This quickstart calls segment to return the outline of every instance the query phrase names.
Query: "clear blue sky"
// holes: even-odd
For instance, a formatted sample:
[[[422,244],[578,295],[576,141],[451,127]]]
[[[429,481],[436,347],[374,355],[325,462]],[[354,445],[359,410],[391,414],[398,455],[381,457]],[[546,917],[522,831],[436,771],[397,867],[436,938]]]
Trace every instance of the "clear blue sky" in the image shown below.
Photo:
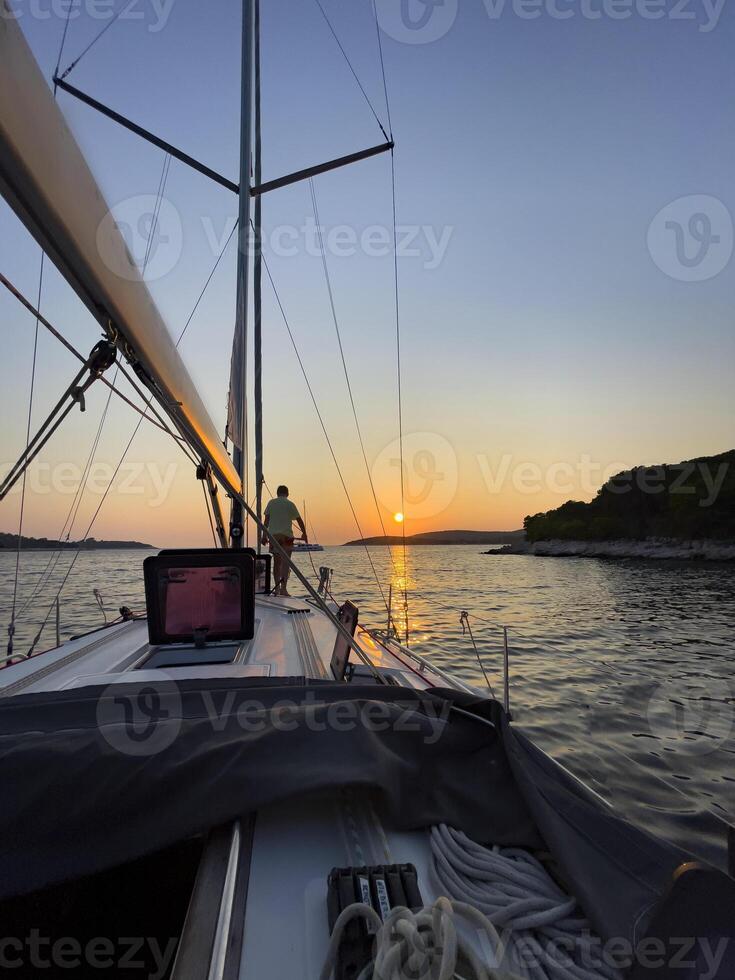
[[[449,30],[430,44],[396,41],[398,1],[390,8],[379,2],[397,153],[399,223],[450,235],[447,250],[434,269],[424,231],[417,235],[422,254],[400,260],[406,433],[427,432],[448,442],[451,497],[414,514],[408,531],[448,527],[518,527],[524,515],[590,494],[589,480],[563,491],[549,485],[548,467],[590,457],[601,466],[672,461],[733,448],[735,261],[704,281],[686,282],[658,267],[647,247],[648,226],[662,208],[676,199],[705,194],[735,216],[735,141],[733,137],[735,8],[688,4],[692,19],[673,18],[674,0],[652,5],[557,0],[555,8],[573,15],[559,20],[547,6],[502,9],[479,0],[446,1],[432,12],[410,0],[409,14],[454,18]],[[175,0],[163,25],[149,0],[138,0],[143,19],[117,22],[80,63],[68,80],[234,179],[238,157],[239,3],[229,0],[210,5]],[[313,1],[263,0],[264,178],[380,142],[381,134]],[[308,184],[269,194],[264,205],[266,252],[366,531],[378,530],[346,396],[320,261],[298,238],[295,256],[274,255],[269,235],[280,226],[302,227],[312,214]],[[265,290],[266,479],[291,484],[297,501],[306,496],[318,536],[330,542],[356,533],[268,286]],[[397,435],[391,258],[358,253],[350,258],[330,254],[328,263],[370,464]],[[206,229],[228,230],[236,213],[234,196],[174,162],[165,193],[182,220],[182,251],[172,270],[150,286],[174,334],[178,334],[215,259]],[[58,99],[110,203],[157,192],[163,154],[61,93]],[[144,474],[142,493],[112,495],[93,533],[199,544],[206,533],[200,491],[181,466],[165,506],[150,506],[155,489]],[[234,301],[234,249],[229,250],[181,348],[218,424],[223,425]],[[380,157],[315,181],[325,228],[390,225],[389,161]],[[2,460],[8,463],[22,449],[33,325],[8,297],[0,295]],[[324,0],[325,7],[381,119],[386,119],[370,0]],[[38,250],[4,203],[0,207],[0,269],[31,296],[37,289]],[[77,300],[50,269],[43,298],[43,311],[86,351],[98,332]],[[91,396],[88,415],[71,420],[44,457],[53,464],[85,460],[105,397],[101,389]],[[28,3],[18,1],[23,29],[47,77],[55,64],[64,21],[34,17]],[[73,363],[45,336],[40,347],[37,420],[71,376]],[[55,535],[71,499],[57,488],[31,496],[26,532]],[[114,465],[136,419],[124,406],[113,405],[99,458]],[[155,432],[140,434],[129,459],[166,465],[178,457]],[[63,62],[67,64],[104,25],[86,12],[70,25]],[[385,519],[401,505],[391,467],[375,470]],[[541,470],[540,486],[524,490],[517,466],[530,463]],[[493,492],[486,479],[510,457],[507,477]],[[6,503],[1,527],[10,531],[17,520],[17,500]],[[658,251],[659,263],[672,273],[671,258]],[[686,203],[674,217],[687,220]]]

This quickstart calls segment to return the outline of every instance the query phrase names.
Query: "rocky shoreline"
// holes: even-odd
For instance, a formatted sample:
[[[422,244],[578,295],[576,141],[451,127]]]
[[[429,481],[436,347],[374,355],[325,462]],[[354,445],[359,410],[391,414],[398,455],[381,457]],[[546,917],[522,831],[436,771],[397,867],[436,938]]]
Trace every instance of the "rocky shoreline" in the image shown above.
[[[672,539],[651,538],[644,540],[626,540],[594,541],[554,540],[530,542],[524,540],[486,554],[523,555],[550,557],[585,557],[696,560],[735,561],[735,542],[704,540],[683,541]]]

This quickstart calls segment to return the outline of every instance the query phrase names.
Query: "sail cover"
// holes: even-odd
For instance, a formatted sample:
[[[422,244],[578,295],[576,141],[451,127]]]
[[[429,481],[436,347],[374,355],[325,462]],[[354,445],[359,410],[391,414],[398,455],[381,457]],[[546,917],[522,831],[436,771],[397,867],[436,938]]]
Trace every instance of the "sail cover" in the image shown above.
[[[192,381],[115,222],[111,220],[109,208],[51,92],[12,12],[7,8],[7,0],[0,0],[0,192],[105,329],[111,323],[119,335],[119,347],[128,355],[180,432],[203,458],[209,461],[222,484],[233,493],[241,492],[241,480]]]
[[[691,855],[626,823],[515,730],[497,702],[452,690],[418,691],[396,687],[350,685],[299,678],[195,679],[156,684],[154,705],[149,682],[0,697],[0,783],[4,789],[0,818],[0,901],[125,863],[270,805],[292,806],[304,794],[336,792],[346,786],[371,792],[392,827],[409,830],[447,822],[480,842],[549,849],[569,892],[576,895],[599,935],[638,938],[678,867]],[[146,725],[134,724],[132,708],[140,698]],[[728,879],[711,868],[712,882]],[[462,707],[463,713],[447,711],[451,703]]]

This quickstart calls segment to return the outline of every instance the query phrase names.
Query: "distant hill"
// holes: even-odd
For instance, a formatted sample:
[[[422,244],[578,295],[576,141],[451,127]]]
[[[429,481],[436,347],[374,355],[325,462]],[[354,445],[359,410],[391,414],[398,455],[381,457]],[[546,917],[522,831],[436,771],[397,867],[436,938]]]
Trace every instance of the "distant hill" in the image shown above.
[[[525,536],[523,530],[511,531],[484,531],[462,530],[446,530],[448,531],[427,532],[406,536],[405,540],[407,544],[416,545],[481,545],[510,543],[521,539]],[[346,542],[344,546],[384,545],[403,544],[403,535],[386,535],[353,540]]]
[[[735,540],[735,449],[718,455],[653,467],[638,467],[615,475],[600,490],[592,502],[569,501],[554,510],[526,517],[524,525],[528,542],[555,540],[596,541],[660,538],[686,540]]]
[[[154,549],[154,545],[133,541],[113,541],[98,540],[91,537],[81,541],[60,542],[56,540],[44,538],[37,538],[22,536],[21,541],[22,550],[93,550]],[[17,546],[18,535],[0,531],[0,548],[9,549],[15,551]]]

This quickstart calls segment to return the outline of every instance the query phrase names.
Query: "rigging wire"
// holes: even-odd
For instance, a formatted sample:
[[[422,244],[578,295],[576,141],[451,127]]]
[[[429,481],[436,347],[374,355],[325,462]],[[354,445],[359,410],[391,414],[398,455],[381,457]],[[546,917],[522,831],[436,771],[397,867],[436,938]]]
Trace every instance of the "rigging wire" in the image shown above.
[[[0,271],[0,284],[6,287],[11,294],[74,356],[83,364],[87,360],[12,284]],[[172,437],[196,465],[196,460],[181,436],[168,426],[163,416],[154,408],[150,408],[155,418],[146,418],[149,422],[164,431]],[[118,388],[103,375],[98,379],[114,392],[122,401],[139,414],[143,414],[143,410],[130,399]],[[136,382],[122,363],[118,362],[119,371],[140,398],[145,401],[148,396]]]
[[[399,278],[397,244],[397,212],[396,189],[395,152],[391,147],[391,196],[393,235],[393,260],[396,352],[398,415],[401,513],[405,515],[405,473],[403,445],[403,409]],[[372,1],[377,43],[389,133],[390,142],[394,142],[390,101],[380,25],[376,0]],[[410,648],[408,592],[408,574],[405,519],[401,524],[402,537],[405,626],[406,646]]]
[[[321,13],[355,80],[380,129],[387,142],[391,141],[388,134],[362,83],[361,82],[353,65],[332,24],[328,17],[320,0],[314,0]]]
[[[120,364],[118,363],[102,413],[98,427],[81,480],[77,489],[68,515],[58,539],[60,545],[67,524],[66,539],[68,543],[83,497],[91,465],[96,453],[104,426],[107,418],[116,381],[120,371]],[[56,568],[63,549],[59,547],[52,555],[30,596],[23,606],[23,610],[27,609],[36,594],[45,574],[47,585]],[[144,272],[156,223],[157,208],[161,198],[167,174],[167,165],[169,158],[165,158],[159,183],[153,221],[149,230],[147,248],[143,268]],[[32,652],[41,635],[50,614],[50,609],[42,626],[37,635],[30,652]],[[59,600],[59,590],[52,606]],[[39,326],[36,320],[36,331]]]
[[[125,0],[118,11],[114,15],[101,30],[87,45],[77,57],[73,60],[60,77],[62,80],[66,78],[88,52],[126,11],[130,8],[134,6],[137,0]],[[61,59],[61,51],[60,51],[55,73],[57,77]],[[71,1],[68,6],[68,12],[69,12],[74,4]],[[69,13],[67,12],[67,28],[68,26]],[[66,38],[66,30],[64,36]]]
[[[110,401],[109,395],[83,474],[69,512],[57,540],[61,543],[62,539],[68,542],[70,538],[82,498],[84,489],[94,456],[96,452]],[[24,603],[19,615],[23,614],[41,588],[45,588],[51,580],[63,550],[59,548],[53,552],[32,593]],[[141,409],[124,396],[113,384],[107,382],[110,388],[110,396],[113,390],[128,404],[147,420],[156,424],[153,419],[148,419],[145,413],[150,409],[158,418],[162,418],[152,404],[149,397],[145,411]],[[181,341],[219,263],[219,258],[206,282],[182,331],[177,344]],[[171,435],[193,464],[197,466],[197,460],[180,437],[165,425],[158,426]],[[71,344],[45,320],[45,325],[73,353],[81,360],[84,360]],[[145,398],[144,394],[138,387],[123,366],[119,364],[118,368],[140,396]],[[22,296],[8,283],[0,272],[0,279],[25,305],[29,306]],[[163,169],[157,193],[157,198],[162,194]],[[225,250],[234,231],[234,227],[225,244]],[[152,235],[155,225],[154,220],[148,235]]]
[[[16,551],[11,618],[8,630],[7,656],[12,658],[17,603],[21,552],[22,548],[22,534],[28,470],[24,469],[22,483],[19,519],[19,526]],[[26,438],[26,456],[30,445],[30,432],[32,416],[37,360],[40,313],[37,313],[35,322],[31,377]],[[57,70],[60,63],[69,27],[72,3],[67,6],[66,18],[57,57]],[[39,272],[38,291],[36,307],[40,311],[45,257],[45,252],[42,249]],[[56,86],[54,86],[54,100],[56,97]]]
[[[151,255],[151,251],[154,239],[154,235],[159,221],[160,210],[163,200],[171,163],[171,155],[166,153],[159,182],[151,225],[149,230],[148,239],[141,272],[143,278],[145,278],[145,274]]]
[[[20,565],[22,546],[22,535],[25,506],[27,478],[27,466],[23,471],[19,517],[19,523],[14,574],[13,593],[10,623],[8,627],[8,635],[7,654],[9,658],[13,656],[15,625],[17,606]],[[35,385],[38,349],[39,327],[39,318],[37,317],[35,323],[34,337],[26,432],[26,456],[29,449]],[[40,307],[43,279],[45,254],[42,250],[39,273],[37,307]]]
[[[239,220],[236,219],[227,239],[214,264],[194,305],[176,342],[176,348],[179,346],[211,282],[227,249],[238,226]]]
[[[396,365],[398,412],[400,484],[401,512],[405,516],[405,475],[403,429],[403,409],[400,306],[397,242],[397,215],[396,192],[395,157],[393,149],[391,149],[391,182],[393,237],[393,257],[396,355]],[[401,523],[404,572],[404,600],[406,645],[410,647],[409,636],[408,575],[405,520]]]
[[[102,413],[80,482],[75,492],[69,511],[60,531],[57,540],[60,547],[62,541],[69,542],[77,516],[87,481],[100,439],[109,406],[111,393],[110,392]],[[32,592],[24,602],[19,614],[21,617],[29,607],[36,595],[49,584],[63,552],[63,548],[59,547],[53,551]]]
[[[387,536],[386,530],[378,500],[368,460],[362,431],[357,411],[343,346],[326,256],[314,184],[313,179],[309,178],[309,183],[320,251],[332,316],[338,343],[339,351],[356,429],[368,480],[383,536]],[[390,555],[394,570],[398,574],[391,551]]]
[[[295,353],[300,368],[336,469],[358,532],[363,542],[364,548],[384,605],[388,609],[387,601],[368,546],[364,542],[364,535],[354,506],[320,409],[317,401],[292,331],[291,327],[271,273],[269,265],[264,254],[262,260],[278,306]]]
[[[54,78],[58,77],[59,70],[70,23],[71,15],[71,11],[74,5],[73,0],[67,4],[67,12],[63,31],[54,72]],[[57,86],[54,82],[54,96],[56,93]]]
[[[397,249],[397,212],[396,189],[395,152],[391,147],[391,193],[393,236],[393,258],[396,352],[398,412],[400,483],[401,513],[405,515],[405,482],[403,442],[403,410],[400,311],[398,256]],[[377,43],[387,117],[390,142],[394,142],[390,101],[380,25],[376,0],[372,1]],[[408,590],[408,574],[405,519],[401,524],[403,564],[405,628],[406,646],[410,648]]]
[[[81,540],[86,540],[112,487],[126,456],[139,429],[144,419],[140,418],[137,423],[119,460],[97,507],[83,535]],[[78,548],[66,571],[61,583],[41,625],[26,656],[31,657],[54,608],[82,550]]]
[[[477,660],[483,674],[486,683],[492,697],[495,698],[494,692],[476,643],[474,637],[469,619],[469,615],[467,611],[462,611],[460,619],[463,635],[467,631],[469,635]]]
[[[374,15],[376,30],[377,42],[382,78],[388,125],[390,136],[390,141],[393,141],[393,134],[390,103],[384,58],[380,25],[377,9],[376,0],[372,0],[372,4]]]
[[[113,473],[101,500],[84,534],[83,539],[87,538],[94,523],[121,467],[144,419],[151,421],[146,414],[151,408],[151,403],[153,399],[152,393],[148,399],[144,411],[140,412],[140,417]],[[236,221],[206,280],[204,285],[183,327],[176,343],[176,348],[180,344],[193,318],[231,240],[237,225]],[[80,553],[78,549],[66,571],[54,598],[51,603],[44,619],[34,639],[27,656],[31,656],[39,640],[66,583]],[[57,338],[61,340],[76,356],[81,357],[70,344],[46,321],[45,324]],[[108,394],[108,400],[93,448],[88,463],[87,472],[99,441],[99,437],[109,401],[110,396]],[[26,306],[30,306],[17,291],[11,286],[0,273],[0,279]],[[12,657],[12,636],[10,636],[8,657]],[[58,549],[57,555],[61,555],[63,549]],[[51,577],[47,575],[46,583],[47,585]],[[196,463],[195,457],[189,456],[191,460]],[[78,510],[78,506],[74,514],[74,521]],[[67,531],[67,541],[71,532]],[[56,563],[51,571],[55,571]],[[177,440],[177,444],[181,446],[181,443]],[[41,322],[40,313],[38,322]],[[14,597],[14,609],[16,601]],[[83,481],[81,486],[85,486]],[[74,507],[74,501],[71,506]],[[62,526],[62,535],[64,528]]]
[[[204,481],[201,481],[202,490],[204,495],[206,509],[215,548],[218,548],[218,543],[211,508],[211,504]]]

